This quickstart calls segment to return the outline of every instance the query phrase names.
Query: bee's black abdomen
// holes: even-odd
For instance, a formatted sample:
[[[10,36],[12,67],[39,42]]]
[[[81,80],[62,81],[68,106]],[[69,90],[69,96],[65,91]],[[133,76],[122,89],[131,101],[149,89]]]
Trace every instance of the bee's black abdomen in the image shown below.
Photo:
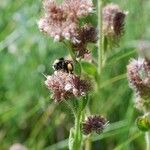
[[[53,65],[54,69],[54,70],[58,70],[62,69],[62,67],[61,63],[57,63]]]

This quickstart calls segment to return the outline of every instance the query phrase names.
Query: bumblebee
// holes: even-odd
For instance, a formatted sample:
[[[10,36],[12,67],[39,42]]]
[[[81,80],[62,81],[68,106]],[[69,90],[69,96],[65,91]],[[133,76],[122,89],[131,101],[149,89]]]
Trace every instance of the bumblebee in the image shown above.
[[[66,60],[62,57],[63,58],[59,58],[59,59],[54,61],[53,65],[53,69],[56,71],[59,70],[63,70],[64,72],[71,73],[73,72],[73,65],[71,61],[67,60]]]

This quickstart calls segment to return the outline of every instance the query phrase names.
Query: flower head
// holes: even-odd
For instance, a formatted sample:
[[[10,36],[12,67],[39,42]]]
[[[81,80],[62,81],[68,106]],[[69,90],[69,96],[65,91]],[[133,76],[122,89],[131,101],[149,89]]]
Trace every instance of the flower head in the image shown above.
[[[39,20],[38,24],[40,31],[47,33],[50,36],[54,38],[54,40],[58,41],[64,39],[75,41],[76,41],[75,38],[77,36],[78,24],[78,18],[88,15],[88,13],[90,13],[92,9],[92,1],[90,0],[65,0],[64,3],[60,4],[61,5],[56,4],[54,0],[45,0],[43,4],[44,6],[44,16]]]
[[[125,13],[121,10],[119,6],[114,4],[110,4],[106,5],[103,9],[103,30],[105,35],[111,35],[109,36],[113,35],[120,36],[122,33],[124,29],[124,23]]]
[[[136,60],[132,60],[128,66],[127,67],[128,80],[129,80],[131,87],[132,88],[134,89],[138,97],[141,97],[138,99],[142,99],[147,100],[150,98],[150,61],[148,61],[144,59],[140,59]],[[140,101],[141,103],[141,100]]]
[[[40,31],[47,33],[49,35],[54,38],[55,41],[58,41],[64,38],[66,39],[70,39],[72,37],[76,34],[76,29],[77,27],[76,22],[74,22],[70,20],[67,18],[67,14],[64,9],[62,5],[58,5],[52,0],[45,0],[44,3],[43,2],[45,12],[44,17],[43,17],[39,20],[38,24]]]
[[[98,33],[96,28],[90,24],[86,24],[82,27],[81,27],[80,31],[79,29],[78,38],[77,39],[83,43],[90,43],[88,42],[95,43],[97,41],[98,37],[97,38],[97,33]]]
[[[55,71],[53,75],[49,76],[47,76],[47,81],[46,79],[45,83],[49,90],[51,90],[53,93],[53,99],[56,101],[60,101],[64,99],[67,99],[74,96],[76,97],[81,96],[83,96],[88,92],[90,88],[90,84],[85,80],[80,79],[80,77],[76,76],[77,75],[67,73],[61,70],[57,71]]]
[[[104,117],[100,116],[89,116],[86,121],[82,124],[83,132],[86,136],[87,135],[93,132],[94,131],[98,134],[100,134],[102,131],[103,133],[103,131],[108,124],[108,122]]]
[[[103,32],[105,36],[113,42],[115,42],[114,44],[118,44],[116,42],[117,42],[124,32],[124,23],[125,17],[127,13],[123,12],[123,11],[118,5],[114,4],[110,4],[106,5],[103,9]]]

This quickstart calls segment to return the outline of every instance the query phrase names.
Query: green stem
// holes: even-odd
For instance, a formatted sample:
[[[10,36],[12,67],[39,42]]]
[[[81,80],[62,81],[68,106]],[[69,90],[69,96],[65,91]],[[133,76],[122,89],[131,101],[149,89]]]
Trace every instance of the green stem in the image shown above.
[[[75,134],[74,143],[73,150],[80,150],[81,148],[82,134],[81,135],[80,125],[81,115],[82,117],[81,111],[78,111],[76,115],[75,122]]]
[[[150,150],[150,132],[146,132],[145,134],[146,146],[146,150]]]
[[[145,132],[145,136],[146,146],[146,150],[150,150],[150,131],[146,131],[148,132]],[[149,109],[150,111],[149,107],[150,106],[145,106],[144,111],[145,115],[146,114],[150,112]]]
[[[91,145],[92,147],[91,143],[92,143],[91,135],[89,135],[86,140],[85,146],[85,150],[91,150]]]
[[[98,34],[99,39],[98,42],[98,71],[100,75],[102,69],[103,63],[103,56],[104,52],[103,47],[103,40],[102,25],[102,0],[97,0],[98,8],[97,14],[98,12],[97,16],[98,14],[98,29],[99,33]]]

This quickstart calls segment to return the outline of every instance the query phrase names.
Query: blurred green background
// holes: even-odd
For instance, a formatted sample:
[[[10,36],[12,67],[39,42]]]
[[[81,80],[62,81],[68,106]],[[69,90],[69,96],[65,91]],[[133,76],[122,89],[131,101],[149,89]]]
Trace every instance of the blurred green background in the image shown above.
[[[55,59],[66,55],[67,51],[61,43],[55,43],[47,36],[39,32],[37,25],[37,21],[42,14],[42,0],[1,0],[0,3],[0,150],[7,150],[14,143],[22,143],[32,150],[52,150],[67,149],[67,139],[69,135],[69,131],[73,124],[73,116],[70,112],[65,104],[58,105],[51,100],[49,91],[45,88],[44,81],[45,79],[42,73],[51,74],[52,72],[51,64]],[[102,114],[107,117],[110,122],[108,129],[101,135],[93,135],[92,150],[113,150],[141,150],[145,149],[144,135],[135,127],[135,118],[142,114],[134,108],[134,98],[132,90],[128,88],[128,83],[126,77],[126,66],[130,58],[137,56],[136,51],[137,40],[150,40],[150,0],[116,0],[112,1],[106,1],[117,3],[125,10],[129,12],[126,23],[125,35],[119,47],[109,52],[108,58],[102,76],[101,91],[97,94],[93,94],[90,103],[90,109],[93,114]]]

